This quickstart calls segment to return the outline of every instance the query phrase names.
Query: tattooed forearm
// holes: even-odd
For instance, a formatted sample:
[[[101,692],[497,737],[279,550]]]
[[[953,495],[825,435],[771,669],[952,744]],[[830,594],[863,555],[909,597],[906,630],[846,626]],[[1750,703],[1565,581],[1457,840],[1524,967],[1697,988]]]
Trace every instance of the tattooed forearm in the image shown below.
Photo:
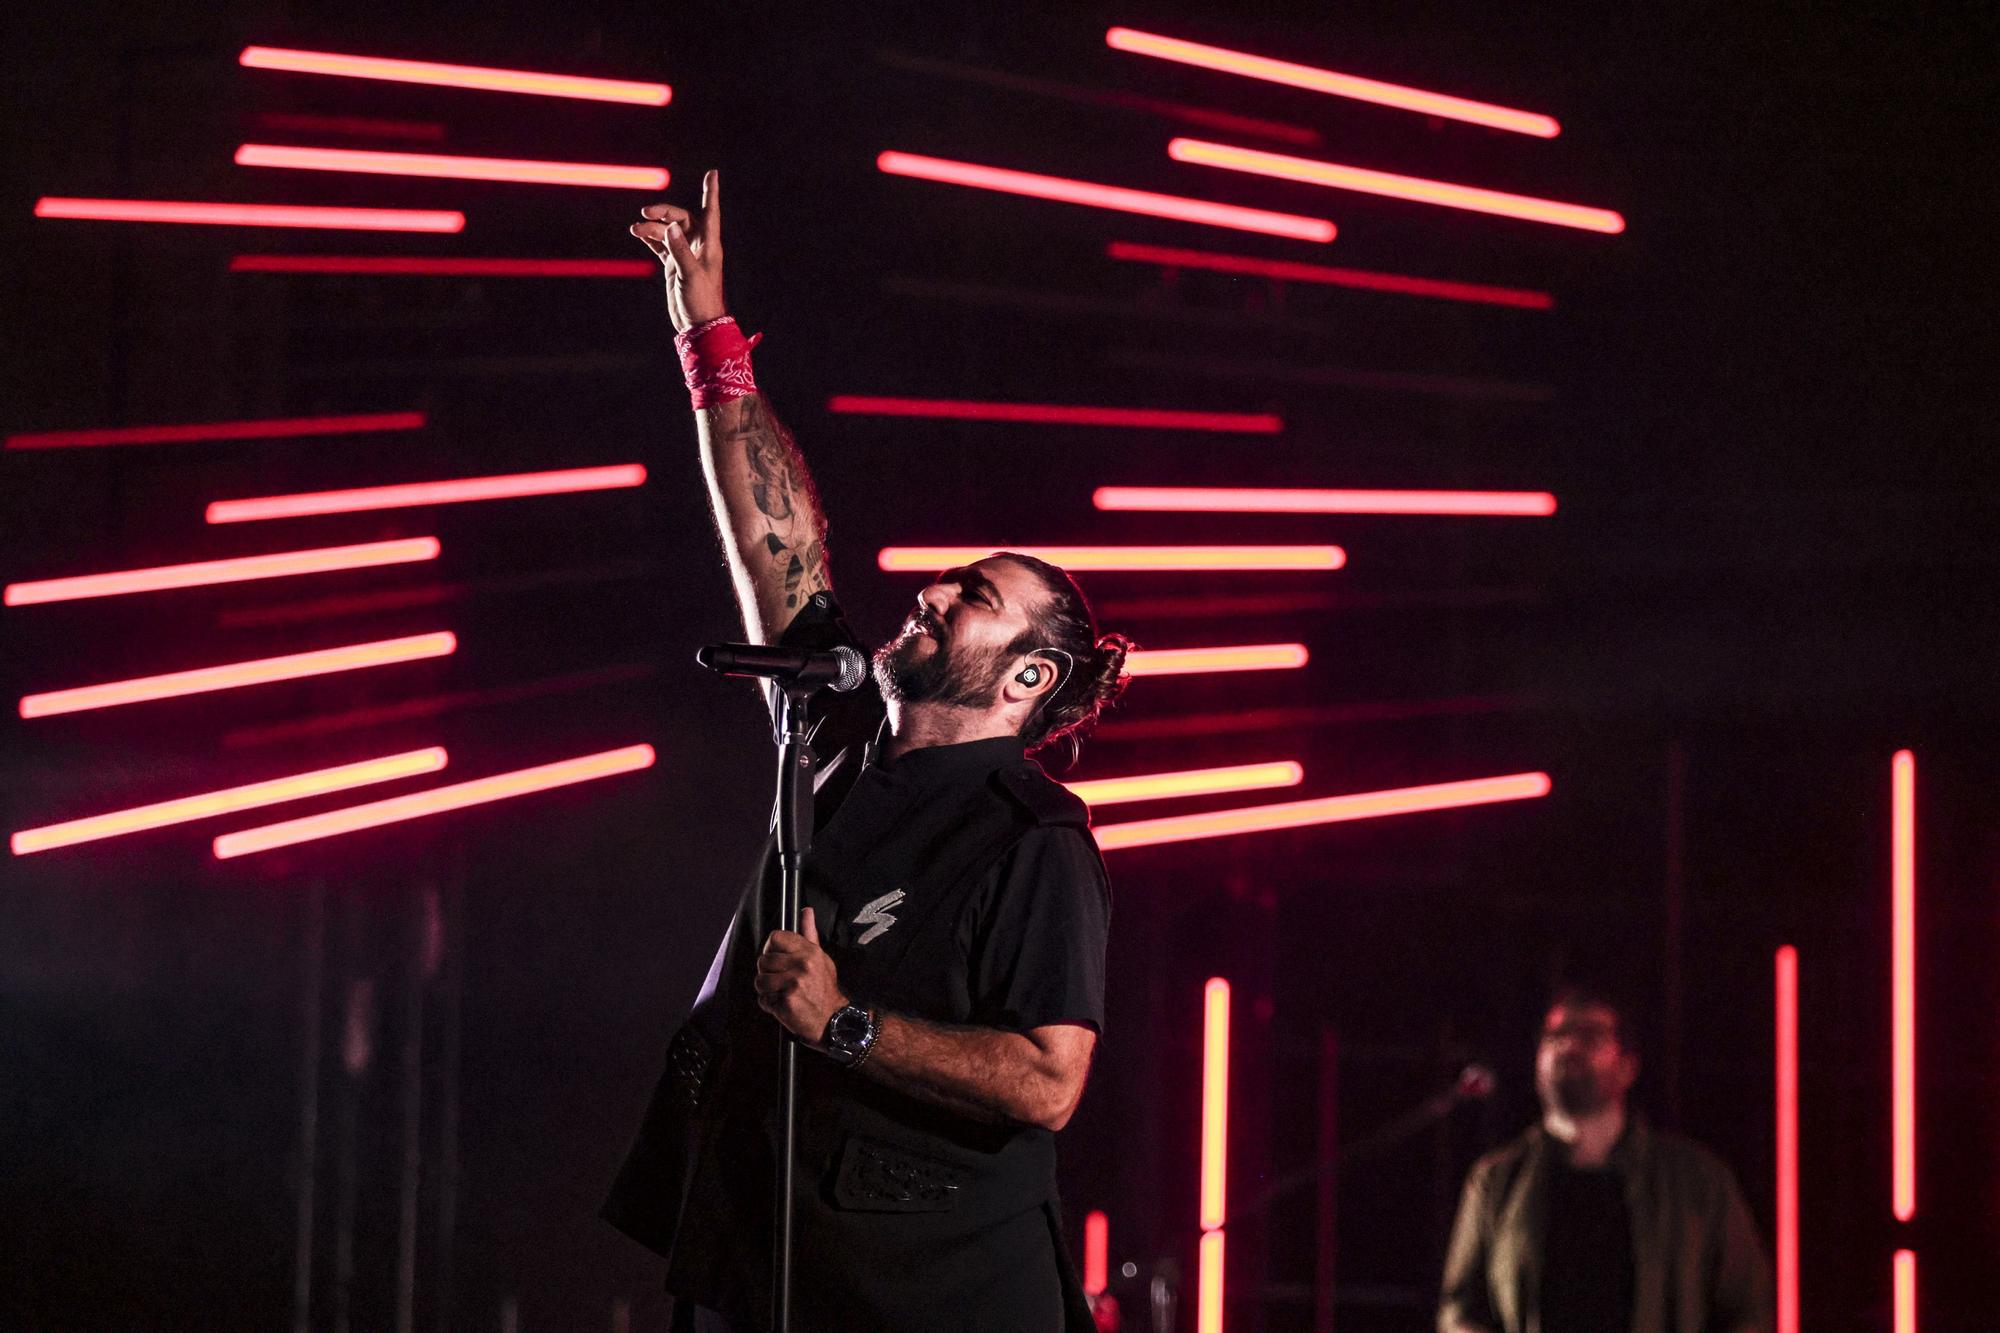
[[[713,499],[752,631],[776,635],[806,599],[830,586],[826,567],[825,522],[811,478],[792,436],[758,394],[697,412]]]

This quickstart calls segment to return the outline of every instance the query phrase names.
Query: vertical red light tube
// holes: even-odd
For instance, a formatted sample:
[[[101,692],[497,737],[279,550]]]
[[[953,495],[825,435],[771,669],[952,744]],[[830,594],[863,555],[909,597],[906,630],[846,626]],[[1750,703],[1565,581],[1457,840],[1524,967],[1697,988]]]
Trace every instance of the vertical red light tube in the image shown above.
[[[1917,1333],[1917,1259],[1913,1250],[1902,1249],[1895,1252],[1893,1263],[1893,1333]]]
[[[1224,1231],[1226,1200],[1230,984],[1218,976],[1207,981],[1204,990],[1199,1219],[1202,1232],[1198,1260],[1197,1333],[1220,1333],[1223,1327]]]
[[[1085,1294],[1093,1298],[1102,1295],[1108,1286],[1108,1218],[1106,1212],[1095,1210],[1087,1214],[1084,1221],[1084,1247],[1083,1282]]]
[[[1892,1200],[1895,1219],[1908,1223],[1916,1212],[1915,929],[1916,881],[1915,848],[1915,760],[1911,750],[1898,751],[1892,760],[1892,942]]]
[[[1800,1333],[1799,1275],[1798,956],[1795,946],[1780,946],[1775,955],[1776,1257],[1776,1333]]]

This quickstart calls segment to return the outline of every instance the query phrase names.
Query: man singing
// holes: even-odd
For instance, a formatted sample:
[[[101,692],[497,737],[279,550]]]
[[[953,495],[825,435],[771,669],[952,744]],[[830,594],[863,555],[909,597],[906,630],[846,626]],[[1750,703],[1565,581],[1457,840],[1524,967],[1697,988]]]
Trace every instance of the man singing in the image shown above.
[[[1026,756],[1061,741],[1073,746],[1123,687],[1127,640],[1100,635],[1081,592],[1065,571],[1025,555],[1000,553],[941,574],[923,590],[893,639],[873,653],[873,685],[812,700],[816,838],[804,872],[802,932],[752,937],[753,906],[776,879],[778,857],[770,846],[670,1052],[638,1137],[604,1207],[607,1220],[667,1258],[676,1330],[768,1328],[779,1024],[801,1042],[793,1312],[799,1330],[975,1330],[1010,1333],[1090,1329],[1090,1316],[1060,1234],[1053,1138],[1077,1108],[1102,1020],[1109,892],[1083,805]],[[662,259],[678,351],[693,399],[701,457],[729,569],[751,640],[820,650],[855,642],[831,590],[823,514],[800,452],[752,380],[750,347],[723,304],[720,183],[708,173],[699,216],[665,203],[647,207],[631,230]]]

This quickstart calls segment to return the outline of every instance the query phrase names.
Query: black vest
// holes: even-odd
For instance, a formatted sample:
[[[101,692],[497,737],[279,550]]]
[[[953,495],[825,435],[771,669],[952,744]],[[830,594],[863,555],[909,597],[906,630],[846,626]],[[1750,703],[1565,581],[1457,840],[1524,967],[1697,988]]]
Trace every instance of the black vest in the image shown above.
[[[1017,1324],[980,1322],[997,1276],[1055,1256],[1065,1309],[1058,1328],[1093,1328],[1059,1231],[1053,1136],[1040,1128],[982,1123],[915,1099],[810,1053],[802,1053],[795,1273],[795,1324],[800,1330],[985,1328],[1025,1333]],[[731,925],[718,984],[677,1031],[639,1135],[602,1211],[608,1221],[668,1259],[667,1288],[755,1329],[767,1326],[778,1026],[756,1006],[748,981],[759,940],[750,939],[751,898],[775,871],[769,848],[764,869]],[[947,1025],[970,1022],[967,978],[957,935],[989,873],[1037,825],[1089,828],[1084,804],[1027,760],[994,771],[985,782],[954,785],[900,810],[858,811],[843,801],[818,833],[807,865],[805,894],[846,991],[868,1005]],[[898,888],[894,927],[861,945],[853,919],[870,900]],[[891,854],[901,879],[889,884],[871,863]],[[857,773],[834,774],[843,789]]]

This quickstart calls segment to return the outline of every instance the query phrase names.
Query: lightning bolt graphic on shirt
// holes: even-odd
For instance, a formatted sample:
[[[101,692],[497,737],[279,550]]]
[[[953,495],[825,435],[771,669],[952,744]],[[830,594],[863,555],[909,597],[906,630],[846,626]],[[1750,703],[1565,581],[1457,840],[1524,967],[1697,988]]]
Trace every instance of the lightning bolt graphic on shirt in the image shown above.
[[[865,945],[885,932],[895,924],[896,917],[890,914],[890,910],[898,906],[905,898],[905,892],[898,888],[867,903],[853,918],[852,926],[869,928],[856,938],[856,945]]]

